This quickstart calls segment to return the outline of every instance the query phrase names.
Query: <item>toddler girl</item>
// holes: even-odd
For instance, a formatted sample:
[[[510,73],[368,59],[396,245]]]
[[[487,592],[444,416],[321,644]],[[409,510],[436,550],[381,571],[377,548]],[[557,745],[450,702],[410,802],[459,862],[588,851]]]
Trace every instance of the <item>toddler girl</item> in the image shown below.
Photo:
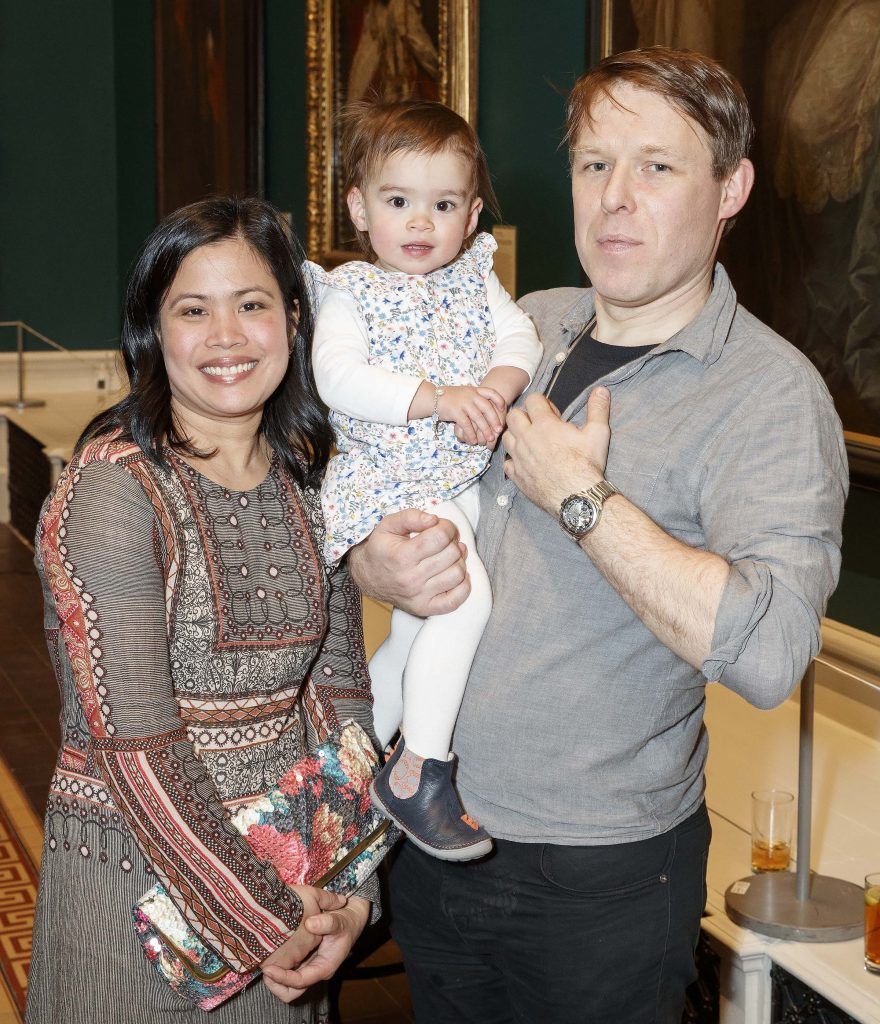
[[[422,619],[395,608],[390,636],[370,662],[377,736],[385,745],[401,724],[402,737],[372,789],[373,800],[421,849],[445,860],[468,860],[490,851],[492,839],[465,814],[452,784],[451,737],[469,670],[491,607],[490,585],[475,548],[479,478],[504,427],[507,409],[529,383],[542,351],[532,324],[504,290],[492,270],[493,238],[482,233],[471,241],[483,203],[495,204],[486,162],[473,129],[458,115],[438,102],[354,103],[342,116],[342,156],[344,188],[351,219],[373,262],[348,262],[329,273],[313,268],[325,288],[315,331],[313,363],[319,392],[331,409],[339,454],[330,463],[322,490],[328,558],[337,559],[367,536],[385,515],[406,508],[421,508],[453,521],[467,547],[471,594],[455,612]]]

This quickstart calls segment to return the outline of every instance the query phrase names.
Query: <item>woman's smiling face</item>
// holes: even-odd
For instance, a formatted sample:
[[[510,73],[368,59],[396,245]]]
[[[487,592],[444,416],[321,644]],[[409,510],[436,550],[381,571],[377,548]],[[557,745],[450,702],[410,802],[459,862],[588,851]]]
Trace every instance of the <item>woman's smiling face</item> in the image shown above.
[[[284,378],[289,358],[289,341],[295,328],[288,320],[279,286],[273,274],[243,240],[228,239],[195,249],[183,261],[160,308],[159,325],[160,340],[171,391],[173,412],[185,423],[199,424],[202,434],[211,421],[258,419],[265,403]]]

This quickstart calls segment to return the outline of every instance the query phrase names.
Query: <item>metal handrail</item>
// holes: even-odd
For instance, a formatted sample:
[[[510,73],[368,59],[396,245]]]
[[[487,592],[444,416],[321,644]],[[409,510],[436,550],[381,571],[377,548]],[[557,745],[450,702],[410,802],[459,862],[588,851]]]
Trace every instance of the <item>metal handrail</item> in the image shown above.
[[[8,401],[0,400],[0,407],[13,407],[19,410],[31,407],[40,407],[45,405],[44,400],[26,400],[24,396],[24,333],[26,332],[42,342],[58,351],[67,353],[69,350],[22,321],[0,321],[0,328],[7,328],[12,327],[16,329],[17,370],[18,380],[18,397],[16,401]]]
[[[23,321],[0,321],[0,328],[7,327],[16,327],[22,332],[26,331],[33,336],[56,350],[64,352],[69,352],[70,350],[40,332]]]

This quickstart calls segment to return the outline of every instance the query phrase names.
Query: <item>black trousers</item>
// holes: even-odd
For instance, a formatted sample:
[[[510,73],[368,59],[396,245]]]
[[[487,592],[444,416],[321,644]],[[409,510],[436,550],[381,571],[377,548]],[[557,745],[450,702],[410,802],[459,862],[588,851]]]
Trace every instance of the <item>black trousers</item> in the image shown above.
[[[688,984],[695,979],[694,955],[706,893],[705,874],[711,829],[705,805],[698,812],[666,834],[638,842],[608,846],[568,846],[498,841],[495,853],[481,861],[463,864],[442,863],[404,842],[390,874],[391,931],[402,950],[418,1024],[575,1024],[680,1024]]]

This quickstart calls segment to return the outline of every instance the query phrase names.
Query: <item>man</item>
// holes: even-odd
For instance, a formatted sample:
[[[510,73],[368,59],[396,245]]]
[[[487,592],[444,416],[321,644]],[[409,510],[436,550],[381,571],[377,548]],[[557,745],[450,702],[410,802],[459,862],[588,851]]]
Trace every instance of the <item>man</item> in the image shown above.
[[[524,401],[510,414],[502,448],[484,479],[478,544],[493,586],[494,609],[473,666],[454,738],[461,800],[497,841],[496,855],[468,865],[444,865],[405,843],[391,876],[393,931],[402,947],[418,1019],[427,1022],[678,1022],[681,1015],[704,903],[709,827],[703,796],[707,738],[702,722],[706,682],[718,680],[758,707],[773,707],[788,696],[819,647],[820,619],[839,572],[842,509],[847,486],[843,437],[826,388],[808,360],[738,305],[731,283],[715,258],[721,235],[747,201],[754,174],[746,155],[753,128],[742,89],[718,64],[697,54],[657,48],[612,56],[577,82],[568,109],[576,248],[594,289],[552,289],[522,301],[538,327],[547,355]],[[450,525],[416,512],[389,517],[352,556],[352,569],[364,589],[422,614],[455,605],[466,585]]]

